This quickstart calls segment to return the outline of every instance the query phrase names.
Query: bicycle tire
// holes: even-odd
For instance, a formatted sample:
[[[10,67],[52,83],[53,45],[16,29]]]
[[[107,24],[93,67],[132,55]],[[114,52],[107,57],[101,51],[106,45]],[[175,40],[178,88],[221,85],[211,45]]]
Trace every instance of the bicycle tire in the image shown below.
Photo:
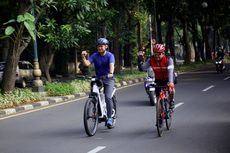
[[[84,111],[84,118],[83,116],[84,121],[84,125],[85,131],[88,136],[92,136],[95,135],[96,131],[97,131],[98,123],[98,110],[97,103],[94,98],[88,98],[85,104]],[[91,122],[92,124],[92,125],[90,124]]]
[[[150,91],[149,94],[150,104],[151,106],[155,106],[156,104],[156,98],[155,91]]]
[[[158,136],[161,137],[162,135],[163,129],[163,125],[164,119],[162,117],[162,103],[160,99],[158,99],[156,105],[156,123]]]
[[[172,111],[173,110],[169,109],[169,102],[167,99],[165,102],[164,100],[164,105],[166,114],[165,118],[166,126],[167,130],[169,130],[171,126],[172,118]]]

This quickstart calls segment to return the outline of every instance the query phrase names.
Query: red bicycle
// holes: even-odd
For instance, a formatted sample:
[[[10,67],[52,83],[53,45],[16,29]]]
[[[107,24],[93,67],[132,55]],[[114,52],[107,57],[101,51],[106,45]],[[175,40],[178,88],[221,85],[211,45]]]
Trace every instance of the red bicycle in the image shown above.
[[[156,88],[159,88],[161,90],[159,96],[157,97],[156,110],[156,123],[158,135],[160,137],[162,136],[163,128],[165,123],[166,125],[167,130],[169,130],[171,126],[172,118],[172,116],[173,110],[168,107],[170,107],[169,100],[169,87],[167,86],[157,86],[156,84]]]

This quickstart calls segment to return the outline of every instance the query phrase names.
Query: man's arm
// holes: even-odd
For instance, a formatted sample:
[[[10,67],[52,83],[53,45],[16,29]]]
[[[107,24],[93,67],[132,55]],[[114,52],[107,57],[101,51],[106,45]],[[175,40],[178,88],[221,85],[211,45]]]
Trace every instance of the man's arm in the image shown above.
[[[146,62],[140,65],[140,66],[143,71],[147,71],[147,70],[150,66],[150,58],[148,58]]]
[[[109,73],[112,74],[114,73],[114,63],[110,63],[109,66]]]
[[[109,71],[108,78],[112,78],[114,75],[113,76],[114,72],[114,63],[110,63],[109,66]]]
[[[173,80],[174,74],[173,75],[174,72],[174,66],[173,59],[171,58],[169,58],[168,65],[168,75],[169,81],[170,83],[174,83],[174,78]]]
[[[114,76],[114,72],[115,58],[113,54],[110,56],[109,63],[109,71],[108,78],[112,78]]]
[[[82,57],[82,61],[85,66],[89,66],[91,64],[89,60],[86,59],[86,57],[88,53],[86,51],[82,51],[81,55]]]

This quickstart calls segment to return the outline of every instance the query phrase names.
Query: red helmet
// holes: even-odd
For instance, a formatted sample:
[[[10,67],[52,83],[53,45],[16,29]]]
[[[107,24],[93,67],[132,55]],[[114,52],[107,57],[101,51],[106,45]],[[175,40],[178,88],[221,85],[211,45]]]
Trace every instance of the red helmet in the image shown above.
[[[156,44],[155,46],[154,44],[153,51],[156,53],[161,53],[165,51],[165,46],[162,44]]]

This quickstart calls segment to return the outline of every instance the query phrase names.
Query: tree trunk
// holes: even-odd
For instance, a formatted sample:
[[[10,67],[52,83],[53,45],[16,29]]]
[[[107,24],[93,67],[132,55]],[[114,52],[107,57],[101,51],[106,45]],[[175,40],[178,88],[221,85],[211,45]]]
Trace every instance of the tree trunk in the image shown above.
[[[160,15],[157,15],[157,19],[156,17],[157,21],[157,37],[158,39],[157,43],[163,43],[161,29],[161,20]]]
[[[48,82],[52,82],[52,79],[49,72],[50,70],[51,65],[52,65],[55,53],[55,51],[53,51],[53,50],[49,45],[47,48],[46,46],[46,51],[44,52],[42,52],[41,56],[40,65],[41,63],[41,68],[44,73],[46,77]]]
[[[105,20],[101,20],[103,21],[97,21],[99,22],[98,29],[98,35],[97,33],[98,37],[106,37],[107,33],[106,32],[106,24]]]
[[[2,91],[1,89],[2,94],[8,93],[12,91],[15,87],[16,72],[17,66],[19,59],[19,57],[13,57],[13,58],[11,57],[16,55],[13,55],[13,51],[14,50],[10,51],[8,56],[6,65],[5,70],[3,75],[2,86]],[[9,59],[10,58],[12,59]]]
[[[4,71],[2,83],[2,91],[0,91],[4,94],[5,93],[11,92],[15,87],[16,72],[18,63],[20,59],[20,56],[21,54],[28,45],[31,40],[31,37],[25,39],[25,37],[23,42],[23,35],[24,27],[21,23],[20,29],[16,38],[13,44],[13,48],[10,48],[7,58],[5,71]]]
[[[131,65],[130,55],[131,45],[128,43],[127,42],[124,46],[124,57],[123,58],[124,62],[124,66],[126,67],[130,67]]]
[[[1,93],[3,94],[11,92],[15,87],[16,72],[18,63],[20,59],[20,56],[21,54],[28,45],[31,40],[31,37],[27,37],[23,36],[24,30],[24,24],[20,24],[19,29],[15,35],[16,35],[14,41],[10,43],[10,47],[9,52],[7,56],[6,67],[3,75],[2,86],[1,86],[2,88]],[[26,12],[30,8],[31,4],[29,0],[25,0],[24,2],[19,2],[19,14],[22,14]]]
[[[143,44],[142,43],[142,39],[141,26],[140,21],[138,21],[137,26],[137,37],[138,49],[140,49],[141,48]]]
[[[47,66],[45,70],[45,74],[48,81],[48,82],[52,82],[52,80],[49,72],[50,70],[50,68],[53,62],[54,54],[55,56],[54,51],[53,54],[52,52],[48,61]]]
[[[184,41],[185,55],[185,63],[190,63],[191,61],[190,62],[191,58],[191,52],[189,40],[188,25],[187,21],[184,20],[183,23],[183,37]]]
[[[20,55],[20,43],[22,36],[23,30],[24,28],[22,24],[19,29],[18,35],[17,36],[13,44],[11,45],[7,58],[5,70],[3,76],[2,85],[2,89],[1,91],[3,94],[11,92],[15,87],[16,74],[17,66],[19,61]]]
[[[198,47],[198,35],[197,24],[197,20],[194,20],[194,22],[192,22],[192,26],[193,36],[192,34],[193,38],[192,37],[193,41],[193,44],[195,52],[195,61],[198,61],[196,62],[200,61],[200,57]]]
[[[113,42],[113,49],[115,57],[115,71],[116,73],[120,73],[121,67],[120,57],[119,44],[119,32],[120,22],[116,22],[113,24],[113,28],[114,36],[115,36]],[[118,20],[120,20],[119,18]]]
[[[207,28],[208,23],[207,19],[208,21],[208,17],[206,13],[203,19],[203,22],[201,22],[201,26],[203,41],[203,51],[202,55],[205,57],[201,57],[205,60],[207,59],[211,59],[211,49],[209,44],[209,40],[208,36],[209,38],[209,33],[210,29]]]
[[[128,22],[127,20],[128,25],[127,30],[129,33],[127,37],[128,37],[128,41],[127,39],[124,46],[124,59],[123,57],[124,61],[124,65],[128,67],[131,67],[132,66],[131,62],[132,64],[131,53],[131,42],[129,38],[131,37],[131,33],[132,25],[131,20],[131,16],[128,12]]]
[[[168,48],[170,52],[169,51],[170,57],[171,55],[174,59],[175,58],[175,54],[174,43],[174,34],[173,29],[172,18],[170,18],[168,22],[168,30],[166,38],[167,43],[166,41],[167,48]]]
[[[206,59],[211,59],[211,48],[209,42],[209,34],[211,30],[210,29],[206,29],[206,34],[205,38],[206,36],[205,40],[206,54]]]

